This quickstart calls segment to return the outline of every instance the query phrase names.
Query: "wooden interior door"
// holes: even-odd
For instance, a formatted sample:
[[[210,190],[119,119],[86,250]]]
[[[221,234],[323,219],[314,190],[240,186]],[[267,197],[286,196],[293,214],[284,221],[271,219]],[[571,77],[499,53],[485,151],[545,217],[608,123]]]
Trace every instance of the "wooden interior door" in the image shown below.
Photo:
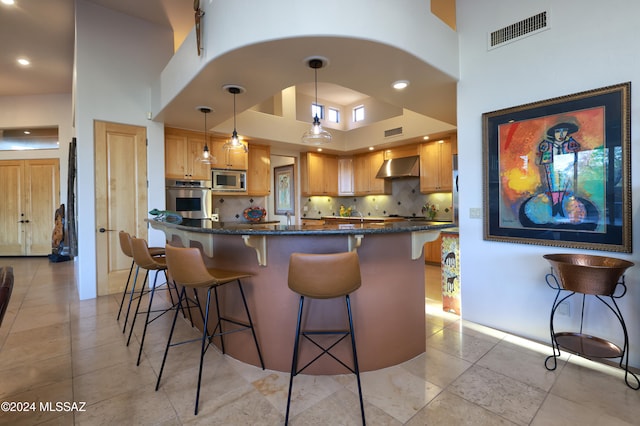
[[[24,203],[27,213],[28,222],[23,225],[26,229],[25,256],[47,255],[52,253],[52,234],[55,223],[55,212],[59,205],[59,159],[40,159],[38,160],[25,160],[25,187],[24,194],[28,196]]]
[[[24,168],[22,160],[6,160],[0,162],[0,192],[2,195],[2,200],[0,210],[0,255],[6,256],[19,255],[24,255],[25,238],[24,225],[19,221],[24,220],[25,210],[23,205],[24,199],[23,191],[24,185]]]
[[[148,217],[147,208],[147,169],[146,128],[106,122],[94,121],[95,165],[95,195],[97,235],[96,242],[98,296],[121,292],[124,286],[132,259],[125,256],[120,249],[118,231],[123,230],[137,237],[147,239],[147,225],[144,220]]]
[[[51,243],[55,211],[59,205],[59,159],[35,159],[33,160],[12,160],[0,161],[0,191],[3,195],[2,208],[0,208],[0,255],[9,256],[38,256],[50,254],[52,250]]]

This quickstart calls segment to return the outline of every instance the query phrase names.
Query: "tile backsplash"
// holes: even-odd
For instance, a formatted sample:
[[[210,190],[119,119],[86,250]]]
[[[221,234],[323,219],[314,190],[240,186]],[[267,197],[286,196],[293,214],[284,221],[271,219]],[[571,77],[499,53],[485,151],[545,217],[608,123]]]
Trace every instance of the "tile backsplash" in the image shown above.
[[[453,221],[452,202],[451,193],[421,194],[419,190],[419,178],[407,178],[403,179],[396,179],[392,181],[392,195],[352,196],[330,197],[324,196],[302,197],[300,201],[300,218],[319,218],[323,216],[339,215],[340,206],[350,207],[364,216],[387,216],[391,215],[408,216],[424,216],[422,209],[423,205],[428,202],[437,206],[438,210],[434,220],[447,221]]]
[[[421,194],[419,190],[419,178],[405,178],[392,180],[392,195],[352,196],[331,197],[323,196],[301,197],[296,207],[300,218],[320,218],[324,216],[338,216],[341,205],[352,207],[353,215],[358,215],[358,211],[365,217],[376,217],[393,215],[406,216],[425,216],[421,209],[425,203],[435,204],[439,208],[434,220],[445,221],[453,221],[451,193]],[[270,211],[272,202],[266,197],[258,197],[213,195],[213,208],[218,210],[221,221],[244,221],[242,214],[247,207],[265,207],[271,219],[283,220],[284,216],[273,216]]]

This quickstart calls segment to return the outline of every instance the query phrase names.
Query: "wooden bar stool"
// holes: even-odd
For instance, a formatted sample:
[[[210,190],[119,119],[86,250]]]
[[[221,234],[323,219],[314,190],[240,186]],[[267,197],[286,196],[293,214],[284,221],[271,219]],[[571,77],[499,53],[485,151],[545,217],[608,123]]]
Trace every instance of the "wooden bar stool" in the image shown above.
[[[199,248],[180,248],[166,245],[166,257],[169,273],[176,285],[182,286],[179,296],[174,318],[156,385],[156,392],[159,387],[168,352],[170,347],[199,340],[201,341],[200,361],[194,415],[198,414],[199,400],[204,356],[214,337],[220,336],[222,353],[225,353],[223,335],[250,329],[263,370],[265,367],[243,290],[241,279],[251,277],[250,273],[231,271],[206,267]],[[179,310],[184,300],[200,307],[197,290],[201,288],[207,288],[207,296],[205,312],[203,316],[203,329],[201,338],[173,343],[171,342]],[[221,314],[218,296],[218,287],[235,281],[239,288],[247,318],[246,323],[225,317]],[[208,323],[212,288],[214,293],[217,316],[216,326],[212,334],[208,334]],[[194,300],[189,300],[186,295],[187,289],[192,289],[194,293]],[[223,330],[223,322],[237,326],[227,331]]]
[[[161,256],[152,256],[148,248],[146,240],[138,238],[132,237],[130,239],[132,256],[135,262],[138,267],[146,270],[145,277],[138,297],[138,301],[134,315],[131,324],[129,335],[127,341],[127,346],[129,345],[138,314],[146,314],[145,324],[141,338],[139,352],[136,365],[139,365],[144,344],[148,324],[173,309],[176,305],[171,292],[172,286],[177,291],[174,285],[170,284],[166,272],[167,266],[165,257]],[[164,309],[152,309],[153,300],[157,287],[157,280],[160,270],[164,273],[165,277],[166,289],[169,293],[171,300],[172,306]],[[145,294],[149,294],[148,310],[141,312],[139,311],[142,298]],[[151,288],[147,290],[146,285],[150,271],[157,271],[154,278]],[[159,314],[150,319],[151,312]]]
[[[131,265],[125,287],[123,291],[118,313],[117,317],[117,321],[119,321],[127,294],[129,294],[129,302],[122,332],[125,332],[131,306],[132,302],[135,298],[136,293],[135,289],[139,268],[137,265],[131,290],[129,293],[129,286],[135,264],[131,250],[131,235],[124,231],[119,231],[119,239],[121,251],[128,257],[131,258]],[[164,247],[150,247],[149,251],[152,256],[164,256]]]
[[[288,422],[292,392],[293,378],[304,370],[317,360],[324,355],[328,355],[350,371],[356,375],[363,426],[365,422],[365,416],[353,325],[350,299],[349,295],[361,286],[361,279],[358,254],[353,251],[349,252],[330,254],[312,254],[292,253],[290,257],[288,277],[288,284],[289,288],[300,295],[296,330],[285,420],[285,426]],[[316,299],[329,299],[343,297],[345,298],[349,326],[348,330],[315,331],[307,331],[301,330],[301,323],[305,297]],[[350,336],[353,358],[353,368],[348,366],[329,351],[347,336]],[[302,367],[298,369],[300,342],[302,336],[323,351]],[[323,346],[309,336],[318,335],[334,335],[341,336],[338,340],[328,347]]]

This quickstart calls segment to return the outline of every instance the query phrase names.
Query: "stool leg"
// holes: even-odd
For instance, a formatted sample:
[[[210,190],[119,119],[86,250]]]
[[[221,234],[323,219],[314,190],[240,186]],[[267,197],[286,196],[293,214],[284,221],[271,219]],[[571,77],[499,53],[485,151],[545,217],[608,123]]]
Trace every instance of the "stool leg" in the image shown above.
[[[117,321],[119,321],[124,303],[128,290],[135,262],[136,261],[132,261],[126,284],[124,289],[123,292],[121,300],[117,317]]]
[[[215,301],[217,316],[217,323],[213,333],[215,335],[219,327],[220,340],[221,342],[221,350],[223,354],[225,354],[224,337],[224,333],[222,323],[221,314],[219,306],[219,301],[218,296],[217,287],[218,286],[214,287]],[[206,305],[208,306],[209,301]]]
[[[238,287],[239,287],[249,324],[253,338],[257,351],[261,365],[263,370],[265,369],[264,363],[258,343],[252,320],[250,314],[246,300],[241,281],[237,279]]]
[[[195,406],[194,415],[198,414],[199,399],[202,376],[203,364],[204,356],[209,344],[208,339],[207,328],[205,325],[203,328],[202,342],[200,359],[198,379]],[[205,320],[204,324],[207,324],[209,316],[210,306],[211,292],[211,288],[209,288],[207,294],[207,302],[205,312]],[[216,289],[214,286],[214,291]],[[217,296],[216,301],[217,303]]]
[[[175,312],[170,332],[167,342],[164,355],[163,354],[163,359],[159,373],[155,389],[156,391],[158,390],[166,360],[169,348],[170,348],[171,344],[172,337],[175,327],[179,311],[182,305],[182,301],[185,297],[186,293],[185,287],[184,286],[179,294],[178,303],[175,308]]]
[[[156,271],[152,287],[150,294],[149,303],[144,326],[143,333],[141,338],[139,352],[137,360],[136,365],[139,366],[143,349],[147,328],[149,323],[149,319],[152,308],[152,304],[156,288],[157,277],[159,271]]]
[[[297,368],[298,354],[300,335],[300,329],[302,313],[303,310],[304,296],[300,296],[298,314],[296,328],[296,333],[293,352],[292,363],[289,386],[287,404],[285,420],[285,426],[288,424],[292,391],[293,378],[297,373]]]
[[[131,305],[133,301],[133,299],[135,292],[139,270],[139,266],[136,266],[136,271],[134,275],[134,279],[131,290],[126,314],[122,332],[124,335],[126,328],[127,322],[128,322]]]
[[[132,334],[141,303],[142,297],[145,293],[145,287],[148,279],[149,271],[150,270],[146,270],[145,277],[143,281],[142,288],[141,286],[139,297],[138,295],[138,300],[132,321],[128,338],[126,346],[129,346],[132,335]]]
[[[346,301],[348,314],[350,333],[353,355],[354,365],[354,369],[357,381],[359,395],[359,399],[361,411],[363,425],[366,424],[365,420],[365,416],[363,400],[361,385],[357,355],[356,348],[354,332],[350,299],[349,295],[345,295]]]

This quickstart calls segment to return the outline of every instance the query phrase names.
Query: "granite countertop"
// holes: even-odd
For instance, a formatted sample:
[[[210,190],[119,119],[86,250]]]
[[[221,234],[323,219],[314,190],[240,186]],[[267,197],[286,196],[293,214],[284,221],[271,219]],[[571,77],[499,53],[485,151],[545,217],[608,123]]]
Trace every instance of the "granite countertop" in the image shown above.
[[[257,235],[341,235],[397,233],[436,230],[444,230],[456,226],[450,222],[424,221],[413,220],[409,221],[379,222],[364,221],[360,223],[346,224],[327,224],[310,227],[298,225],[282,225],[278,222],[272,223],[214,222],[208,221],[201,224],[178,224],[150,219],[146,219],[155,229],[164,227],[200,233],[240,235],[252,234]]]

